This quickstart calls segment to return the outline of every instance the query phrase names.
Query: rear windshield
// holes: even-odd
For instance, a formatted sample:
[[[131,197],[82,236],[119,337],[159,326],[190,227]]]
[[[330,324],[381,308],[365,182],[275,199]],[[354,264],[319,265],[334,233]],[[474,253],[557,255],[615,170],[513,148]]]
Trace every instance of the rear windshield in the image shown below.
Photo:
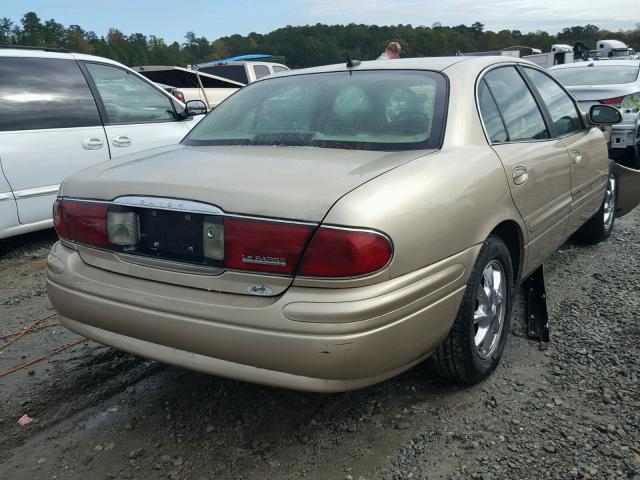
[[[182,142],[187,145],[251,145],[308,146],[370,150],[403,150],[439,148],[443,130],[447,95],[446,79],[439,73],[424,71],[386,70],[382,71],[369,71],[339,72],[290,76],[261,81],[244,88],[221,104],[196,126]]]
[[[625,66],[619,65],[610,65],[612,66],[574,67],[548,70],[563,86],[602,85],[619,84],[630,83],[636,81],[640,70],[639,65],[633,65]]]

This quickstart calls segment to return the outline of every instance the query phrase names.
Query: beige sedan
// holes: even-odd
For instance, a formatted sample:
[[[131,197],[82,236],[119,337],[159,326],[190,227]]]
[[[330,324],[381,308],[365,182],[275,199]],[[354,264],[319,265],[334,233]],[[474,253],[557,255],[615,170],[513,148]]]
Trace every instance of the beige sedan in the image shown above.
[[[501,57],[456,57],[380,61],[297,70],[256,82],[229,98],[197,125],[179,145],[104,163],[65,180],[53,213],[60,242],[54,246],[48,262],[48,294],[68,328],[97,341],[151,359],[235,379],[302,390],[339,391],[355,389],[387,379],[426,359],[438,374],[458,382],[477,383],[495,370],[505,348],[515,288],[575,231],[592,243],[605,239],[613,229],[614,217],[630,211],[640,199],[640,173],[610,164],[601,127],[620,121],[617,109],[602,104],[583,114],[562,87],[532,63]]]

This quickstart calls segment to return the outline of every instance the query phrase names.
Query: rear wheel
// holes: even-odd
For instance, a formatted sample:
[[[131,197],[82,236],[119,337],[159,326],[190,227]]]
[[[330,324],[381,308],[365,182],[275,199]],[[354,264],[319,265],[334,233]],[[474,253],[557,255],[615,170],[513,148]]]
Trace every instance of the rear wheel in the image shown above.
[[[640,129],[636,135],[636,141],[635,145],[631,147],[627,147],[627,162],[630,168],[636,169],[640,169]]]
[[[484,243],[466,287],[461,305],[449,335],[428,361],[430,368],[441,377],[470,384],[476,383],[487,377],[497,366],[503,353],[510,324],[513,284],[513,268],[508,248],[499,237],[492,235]]]
[[[578,230],[577,235],[578,239],[586,243],[595,244],[607,239],[611,234],[615,221],[616,202],[617,190],[617,180],[614,173],[610,173],[608,180],[604,198],[600,208],[597,213]]]

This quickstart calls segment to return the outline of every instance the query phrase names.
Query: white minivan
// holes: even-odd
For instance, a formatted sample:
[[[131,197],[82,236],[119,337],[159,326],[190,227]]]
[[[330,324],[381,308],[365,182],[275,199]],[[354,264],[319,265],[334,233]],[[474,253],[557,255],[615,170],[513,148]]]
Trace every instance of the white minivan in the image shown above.
[[[203,102],[195,101],[186,106],[142,76],[123,65],[108,59],[56,49],[5,46],[0,48],[0,238],[52,227],[52,208],[60,183],[69,175],[97,163],[139,151],[178,143],[207,111]]]

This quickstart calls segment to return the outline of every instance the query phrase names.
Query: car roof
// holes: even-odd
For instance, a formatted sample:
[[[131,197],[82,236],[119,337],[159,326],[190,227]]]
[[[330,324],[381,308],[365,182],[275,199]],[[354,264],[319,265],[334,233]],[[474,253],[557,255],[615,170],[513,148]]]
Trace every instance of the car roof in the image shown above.
[[[472,69],[481,70],[489,66],[499,63],[519,63],[538,67],[537,65],[529,61],[518,58],[503,56],[454,56],[450,57],[428,57],[396,59],[392,60],[384,59],[386,60],[363,61],[357,66],[350,68],[346,67],[346,62],[338,64],[328,65],[288,71],[279,73],[273,76],[280,77],[294,75],[332,72],[352,70],[354,71],[361,70],[420,70],[443,71],[452,66],[463,62]]]
[[[64,49],[47,48],[43,47],[2,46],[0,49],[0,56],[9,57],[49,58],[75,59],[78,60],[92,61],[120,66],[120,67],[129,68],[119,62],[103,57],[78,53],[74,53]]]
[[[606,60],[584,61],[577,62],[558,65],[552,67],[549,69],[556,69],[588,67],[591,68],[596,67],[619,66],[631,66],[640,67],[640,60]]]

